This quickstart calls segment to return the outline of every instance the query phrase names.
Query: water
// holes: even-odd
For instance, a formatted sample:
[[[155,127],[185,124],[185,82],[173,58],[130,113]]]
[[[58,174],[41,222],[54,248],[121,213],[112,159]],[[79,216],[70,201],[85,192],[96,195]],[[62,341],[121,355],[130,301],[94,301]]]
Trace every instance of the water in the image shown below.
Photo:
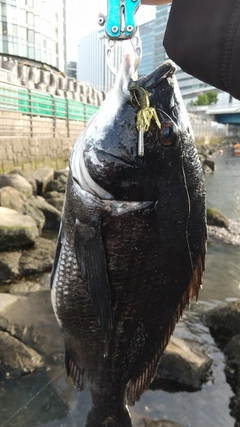
[[[213,372],[212,379],[199,391],[191,393],[183,392],[170,393],[161,390],[147,391],[131,411],[134,426],[143,417],[154,419],[167,419],[178,422],[187,427],[234,427],[234,419],[230,416],[228,407],[232,392],[225,380],[224,371],[224,356],[217,348],[202,320],[204,312],[222,302],[230,301],[240,297],[240,247],[210,241],[208,247],[204,287],[200,294],[200,300],[198,304],[193,303],[190,310],[186,310],[183,318],[175,330],[175,335],[188,341],[193,349],[199,347],[213,359]],[[45,367],[30,375],[19,378],[0,382],[0,425],[29,400],[54,377],[60,373],[60,375],[20,412],[6,424],[6,427],[83,427],[90,403],[90,397],[89,390],[79,394],[74,389],[71,382],[62,371],[63,367],[62,340],[54,316],[50,314],[49,294],[45,291],[43,296],[41,292],[30,296],[28,300],[23,302],[26,314],[30,305],[36,315],[32,322],[37,325],[39,316],[49,310],[48,317],[43,326],[41,339],[47,350],[47,362]],[[220,210],[240,226],[240,158],[231,157],[230,149],[222,156],[216,155],[217,171],[206,175],[206,182],[208,193],[208,205]],[[48,339],[49,333],[54,339]]]

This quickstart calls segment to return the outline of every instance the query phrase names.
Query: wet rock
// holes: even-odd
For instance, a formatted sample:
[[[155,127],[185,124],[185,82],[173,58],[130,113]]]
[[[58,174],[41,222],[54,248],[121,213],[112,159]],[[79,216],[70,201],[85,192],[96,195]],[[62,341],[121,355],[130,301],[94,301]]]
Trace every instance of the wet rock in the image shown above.
[[[141,418],[137,423],[137,427],[184,427],[183,425],[169,420],[154,420],[145,418]]]
[[[227,228],[212,226],[208,226],[208,241],[209,243],[214,242],[219,242],[230,245],[240,245],[240,235],[238,225],[236,228],[235,224],[230,224],[230,228],[226,229]]]
[[[19,262],[21,255],[21,251],[17,251],[15,252],[0,252],[0,282],[3,281],[8,281],[6,280],[17,278],[19,275]]]
[[[240,300],[238,300],[233,302],[223,305],[218,306],[211,310],[206,313],[205,318],[206,323],[209,328],[212,335],[220,347],[221,348],[225,347],[231,338],[240,333]]]
[[[202,163],[203,169],[204,171],[207,167],[208,168],[212,171],[215,171],[216,165],[215,167],[215,162],[213,160],[207,159],[205,158]]]
[[[59,193],[56,191],[51,191],[44,194],[44,198],[46,199],[48,203],[55,207],[59,212],[62,212],[64,201],[64,197],[65,197],[63,193]]]
[[[1,175],[0,176],[0,188],[8,186],[12,187],[19,191],[19,192],[24,194],[26,197],[30,197],[33,193],[32,187],[30,183],[22,176],[17,174],[3,174]]]
[[[6,332],[0,331],[0,364],[1,368],[0,372],[4,373],[6,377],[13,375],[21,375],[29,373],[34,371],[38,368],[44,365],[42,358],[36,351],[28,347],[17,339],[13,337]]]
[[[240,333],[231,338],[231,339],[228,343],[224,348],[224,353],[227,357],[230,360],[235,359],[239,359],[239,364],[240,362]],[[239,385],[240,387],[240,384]]]
[[[42,212],[35,206],[34,201],[34,195],[28,198],[14,188],[7,186],[9,187],[4,187],[0,189],[0,206],[8,208],[13,209],[22,214],[31,216],[33,218],[37,225],[40,234],[45,222],[45,218]]]
[[[215,209],[213,208],[208,208],[207,211],[207,224],[209,225],[226,228],[229,228],[229,220],[221,213]]]
[[[29,275],[33,274],[37,274],[44,271],[50,270],[52,266],[55,249],[55,243],[44,238],[40,238],[36,240],[36,241],[33,247],[28,250],[23,250],[22,254],[19,261],[19,272],[21,276]]]
[[[45,223],[44,228],[47,229],[58,229],[61,221],[61,212],[49,203],[42,197],[38,196],[34,199],[34,203],[36,207],[40,210],[41,210],[45,217]]]
[[[202,384],[208,381],[211,373],[210,369],[213,361],[199,349],[199,354],[193,352],[188,344],[180,338],[172,337],[169,344],[166,349],[165,353],[163,355],[157,371],[156,380],[155,385],[161,388],[168,389],[168,387],[172,388],[171,384],[175,386],[179,389],[193,391],[201,389]]]
[[[16,296],[3,293],[1,293],[0,296],[0,312],[2,313],[11,305],[18,301],[18,297]]]
[[[2,207],[0,207],[0,251],[23,247],[27,245],[32,245],[39,234],[35,221],[31,217],[27,215],[23,215],[14,210]]]
[[[33,177],[36,181],[37,185],[37,191],[39,195],[41,195],[45,192],[47,184],[54,179],[54,172],[53,168],[46,167],[33,172]]]

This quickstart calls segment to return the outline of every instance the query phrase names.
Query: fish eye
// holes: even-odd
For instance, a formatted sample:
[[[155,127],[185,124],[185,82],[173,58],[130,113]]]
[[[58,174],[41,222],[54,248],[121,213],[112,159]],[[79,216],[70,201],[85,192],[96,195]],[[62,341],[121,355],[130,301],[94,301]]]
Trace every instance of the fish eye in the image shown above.
[[[161,123],[160,136],[160,141],[162,145],[167,146],[171,146],[175,140],[176,138],[174,127],[173,123],[170,121],[164,121]]]

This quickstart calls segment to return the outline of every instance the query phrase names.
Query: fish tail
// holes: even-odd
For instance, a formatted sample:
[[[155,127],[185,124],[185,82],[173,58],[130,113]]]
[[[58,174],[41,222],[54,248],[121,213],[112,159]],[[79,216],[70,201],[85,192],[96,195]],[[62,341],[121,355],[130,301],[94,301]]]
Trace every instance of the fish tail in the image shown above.
[[[99,408],[97,408],[91,407],[91,408],[88,414],[87,419],[84,425],[84,427],[132,427],[131,418],[128,410],[126,406],[122,411],[117,413],[118,414],[111,414],[112,410],[107,416],[100,413]]]

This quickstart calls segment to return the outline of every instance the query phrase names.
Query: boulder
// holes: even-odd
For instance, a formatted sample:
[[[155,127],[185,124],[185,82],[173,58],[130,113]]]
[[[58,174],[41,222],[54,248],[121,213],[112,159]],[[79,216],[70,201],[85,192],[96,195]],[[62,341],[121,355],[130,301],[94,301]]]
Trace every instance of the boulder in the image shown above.
[[[49,203],[42,197],[40,196],[36,196],[38,197],[34,198],[34,203],[36,207],[40,210],[41,210],[45,217],[45,223],[44,228],[47,229],[58,229],[61,221],[61,212]]]
[[[223,305],[218,306],[208,311],[205,315],[205,319],[206,323],[209,328],[212,335],[220,347],[220,348],[224,348],[230,339],[236,335],[240,333],[240,300],[239,300]]]
[[[38,228],[40,235],[45,222],[45,217],[41,211],[35,206],[34,201],[34,195],[28,198],[14,188],[7,186],[9,187],[4,187],[0,189],[0,206],[8,208],[13,209],[22,214],[31,216],[35,221]]]
[[[199,349],[198,354],[194,352],[186,342],[181,339],[176,337],[172,337],[163,355],[157,371],[156,380],[159,387],[162,383],[164,389],[168,388],[168,384],[171,388],[171,383],[179,389],[193,391],[201,389],[202,384],[208,381],[211,373],[212,360]]]
[[[39,195],[42,195],[45,191],[47,184],[53,180],[54,178],[54,169],[49,167],[45,167],[45,168],[40,169],[33,172],[33,177],[36,181],[37,185],[37,191]]]
[[[19,272],[21,276],[24,276],[33,274],[37,274],[44,271],[50,270],[52,266],[55,250],[55,243],[47,239],[42,238],[38,238],[35,242],[34,246],[27,250],[23,250],[19,262]]]
[[[37,185],[36,181],[33,176],[31,171],[25,170],[26,169],[17,168],[10,172],[10,174],[15,174],[19,175],[23,177],[29,182],[32,187],[33,194],[36,195],[37,195]]]
[[[8,281],[10,279],[14,279],[18,277],[19,275],[19,262],[21,255],[21,251],[17,251],[13,252],[0,252],[0,282],[4,281]]]
[[[56,180],[63,176],[65,176],[67,179],[68,175],[69,172],[67,168],[63,169],[55,170],[54,175],[54,179],[56,179]]]
[[[65,197],[63,193],[59,193],[56,191],[49,191],[51,192],[47,192],[44,194],[44,198],[48,201],[47,202],[53,206],[60,212],[62,212],[63,208],[64,200]]]
[[[0,354],[1,368],[0,372],[3,373],[7,377],[14,375],[20,375],[27,374],[34,371],[38,368],[44,365],[42,358],[36,351],[28,347],[17,339],[6,332],[0,331]]]
[[[59,180],[54,180],[50,182],[49,182],[46,187],[46,192],[56,191],[61,193],[65,193],[66,183],[64,183]]]
[[[39,233],[35,221],[31,217],[27,215],[23,215],[14,210],[2,207],[0,207],[0,251],[23,247],[27,245],[33,245],[33,244]]]
[[[229,220],[221,213],[215,209],[213,208],[208,208],[207,211],[207,224],[209,225],[226,228],[228,229],[229,227]]]
[[[12,187],[19,191],[19,192],[24,194],[26,197],[30,197],[33,193],[32,187],[30,183],[22,176],[17,174],[3,174],[1,175],[0,176],[0,188],[8,186]]]
[[[55,244],[54,242],[44,238],[38,238],[34,243],[34,245],[26,250],[10,252],[0,252],[0,282],[8,281],[14,279],[46,271],[50,271],[52,267],[53,260],[55,249]]]

